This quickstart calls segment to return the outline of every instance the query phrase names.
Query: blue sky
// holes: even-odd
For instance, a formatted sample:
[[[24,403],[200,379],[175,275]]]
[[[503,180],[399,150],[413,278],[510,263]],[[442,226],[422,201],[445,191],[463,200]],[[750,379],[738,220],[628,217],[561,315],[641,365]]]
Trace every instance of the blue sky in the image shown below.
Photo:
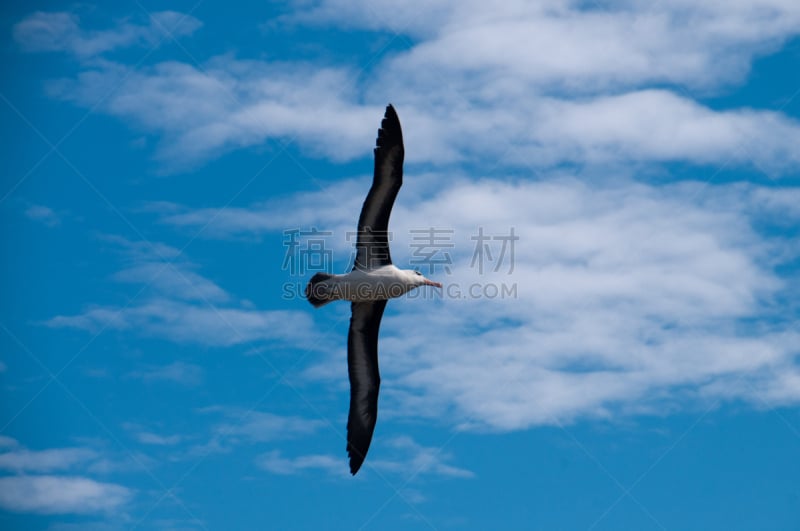
[[[320,1],[228,3],[200,2],[36,3],[3,6],[0,91],[2,256],[0,323],[0,524],[3,529],[609,529],[800,529],[800,332],[797,327],[800,218],[800,7],[792,1],[706,2],[451,2]],[[347,304],[314,309],[297,294],[318,265],[342,273],[349,267],[356,218],[370,181],[375,134],[388,101],[398,109],[406,142],[406,179],[392,216],[393,256],[399,267],[416,267],[447,286],[442,295],[424,291],[389,304],[381,329],[382,389],[378,427],[366,464],[356,478],[348,475],[344,435],[348,401],[346,362]],[[322,242],[324,253],[294,254],[290,231],[300,231],[300,249]],[[480,232],[491,255],[474,256]],[[432,228],[440,238],[432,247],[419,238]],[[501,247],[513,229],[514,255]]]

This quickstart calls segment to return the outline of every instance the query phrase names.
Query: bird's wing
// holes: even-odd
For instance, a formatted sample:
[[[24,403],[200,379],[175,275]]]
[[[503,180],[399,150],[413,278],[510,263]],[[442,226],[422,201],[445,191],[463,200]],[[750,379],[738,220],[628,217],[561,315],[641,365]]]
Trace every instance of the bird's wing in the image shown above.
[[[351,389],[350,407],[347,428],[347,450],[350,460],[350,470],[353,475],[359,470],[366,456],[373,434],[377,418],[377,409],[380,380],[378,364],[378,339],[380,323],[387,301],[357,302],[352,303],[352,313],[348,337],[348,366]]]
[[[353,268],[367,271],[392,263],[388,244],[388,223],[394,201],[402,184],[404,150],[401,127],[398,117],[391,103],[386,109],[374,148],[375,162],[373,183],[363,205],[358,224],[357,243],[357,255]]]

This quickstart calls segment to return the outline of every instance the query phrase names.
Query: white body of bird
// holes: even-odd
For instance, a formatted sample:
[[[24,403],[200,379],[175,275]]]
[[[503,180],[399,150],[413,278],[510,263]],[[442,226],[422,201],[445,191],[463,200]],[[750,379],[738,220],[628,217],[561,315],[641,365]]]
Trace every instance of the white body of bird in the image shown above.
[[[361,302],[381,300],[386,300],[399,297],[420,286],[428,285],[442,288],[441,284],[428,280],[417,271],[413,270],[402,270],[390,264],[368,271],[354,269],[347,274],[335,275],[317,274],[311,281],[307,295],[310,300],[320,300],[320,305],[337,300],[345,300],[353,302]]]

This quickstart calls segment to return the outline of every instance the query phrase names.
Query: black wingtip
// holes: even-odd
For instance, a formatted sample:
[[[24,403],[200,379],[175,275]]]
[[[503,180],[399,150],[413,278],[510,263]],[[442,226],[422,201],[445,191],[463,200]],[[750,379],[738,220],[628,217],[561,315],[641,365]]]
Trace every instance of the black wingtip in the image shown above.
[[[398,116],[392,104],[387,105],[384,117],[382,120],[380,129],[378,131],[378,137],[376,141],[376,148],[398,145],[402,148],[402,130]]]
[[[391,103],[387,105],[382,123],[382,127],[386,126],[387,122],[392,124],[397,123],[399,126],[399,118],[397,113],[395,109]]]
[[[349,465],[351,475],[355,476],[360,469],[364,461],[364,458],[358,458],[355,454],[351,454]]]
[[[349,466],[351,475],[355,476],[358,471],[359,471],[365,460],[366,452],[362,452],[358,450],[352,442],[348,441],[347,447],[347,451],[349,459]]]

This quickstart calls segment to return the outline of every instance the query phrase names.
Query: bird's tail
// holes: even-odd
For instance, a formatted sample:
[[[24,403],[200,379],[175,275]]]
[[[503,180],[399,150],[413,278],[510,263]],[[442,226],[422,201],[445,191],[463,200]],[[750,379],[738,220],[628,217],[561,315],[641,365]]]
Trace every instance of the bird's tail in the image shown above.
[[[310,280],[305,289],[305,295],[309,302],[316,308],[318,308],[336,299],[329,285],[323,282],[335,276],[327,273],[317,272]]]

